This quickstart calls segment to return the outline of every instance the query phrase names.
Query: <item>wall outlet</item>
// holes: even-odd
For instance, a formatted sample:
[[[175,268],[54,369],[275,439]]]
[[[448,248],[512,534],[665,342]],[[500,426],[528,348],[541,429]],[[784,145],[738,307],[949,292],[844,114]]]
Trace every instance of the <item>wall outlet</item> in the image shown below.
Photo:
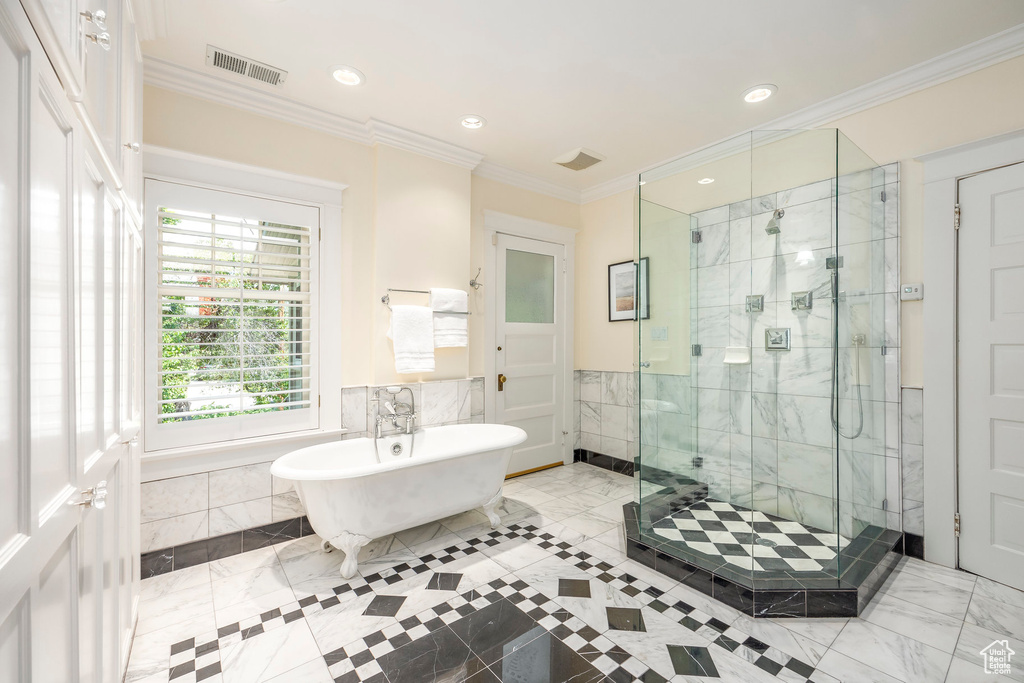
[[[668,341],[668,330],[667,326],[653,326],[651,329],[651,341]]]
[[[923,284],[919,283],[912,283],[910,284],[903,284],[900,289],[900,299],[903,301],[923,300]]]

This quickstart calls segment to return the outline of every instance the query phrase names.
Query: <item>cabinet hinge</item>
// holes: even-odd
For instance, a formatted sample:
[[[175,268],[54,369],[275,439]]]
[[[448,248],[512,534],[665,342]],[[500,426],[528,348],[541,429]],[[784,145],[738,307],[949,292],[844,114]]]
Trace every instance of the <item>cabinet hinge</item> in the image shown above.
[[[322,400],[320,396],[318,394],[318,408],[322,406],[321,405]]]
[[[322,228],[318,228],[318,241],[322,241]]]
[[[960,228],[961,218],[961,209],[958,203],[954,207],[954,229],[957,230]]]
[[[961,522],[959,513],[954,513],[954,533],[955,537],[960,538],[960,532]]]

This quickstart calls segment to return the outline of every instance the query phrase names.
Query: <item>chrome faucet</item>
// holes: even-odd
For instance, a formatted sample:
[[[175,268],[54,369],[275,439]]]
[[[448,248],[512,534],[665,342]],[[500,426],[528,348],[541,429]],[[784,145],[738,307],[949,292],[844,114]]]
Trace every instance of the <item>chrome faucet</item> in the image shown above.
[[[410,387],[389,386],[385,388],[377,388],[374,392],[374,400],[377,404],[377,408],[375,420],[375,438],[381,438],[383,424],[389,421],[394,429],[399,430],[399,420],[404,420],[404,433],[409,434],[414,433],[416,416],[415,407],[415,395]],[[409,403],[396,400],[403,391],[408,391],[410,396]],[[382,401],[387,414],[382,411],[381,406]],[[381,396],[382,391],[386,393],[386,397]]]

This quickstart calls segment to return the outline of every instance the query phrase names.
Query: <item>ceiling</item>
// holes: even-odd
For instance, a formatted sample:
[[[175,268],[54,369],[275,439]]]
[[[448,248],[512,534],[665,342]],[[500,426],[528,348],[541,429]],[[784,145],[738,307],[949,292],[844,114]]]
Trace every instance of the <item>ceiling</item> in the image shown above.
[[[377,119],[482,153],[487,160],[568,188],[585,189],[778,118],[1024,22],[1024,1],[1008,0],[858,0],[854,2],[811,0],[717,0],[713,2],[597,0],[376,0],[175,0],[166,3],[166,31],[142,46],[146,55],[204,72],[207,43],[289,71],[287,82],[279,88],[256,83],[255,87],[361,122]],[[608,160],[577,173],[553,164],[551,159],[578,146],[596,150]],[[348,88],[334,82],[327,67],[337,64],[353,65],[367,76],[364,85]],[[762,83],[776,83],[779,93],[762,104],[746,104],[741,97],[746,88]],[[480,130],[463,129],[459,118],[470,113],[482,115],[489,123]]]

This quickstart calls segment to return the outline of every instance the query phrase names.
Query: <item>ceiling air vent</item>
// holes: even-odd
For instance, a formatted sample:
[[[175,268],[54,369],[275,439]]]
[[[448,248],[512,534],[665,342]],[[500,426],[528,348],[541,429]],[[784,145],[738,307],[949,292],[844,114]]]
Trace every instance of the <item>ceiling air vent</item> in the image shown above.
[[[553,160],[553,162],[571,170],[578,171],[586,169],[604,160],[604,156],[585,148],[578,148],[560,156]]]
[[[207,51],[206,64],[210,66],[265,83],[276,86],[283,84],[287,77],[287,72],[281,69],[234,54],[208,44]]]

